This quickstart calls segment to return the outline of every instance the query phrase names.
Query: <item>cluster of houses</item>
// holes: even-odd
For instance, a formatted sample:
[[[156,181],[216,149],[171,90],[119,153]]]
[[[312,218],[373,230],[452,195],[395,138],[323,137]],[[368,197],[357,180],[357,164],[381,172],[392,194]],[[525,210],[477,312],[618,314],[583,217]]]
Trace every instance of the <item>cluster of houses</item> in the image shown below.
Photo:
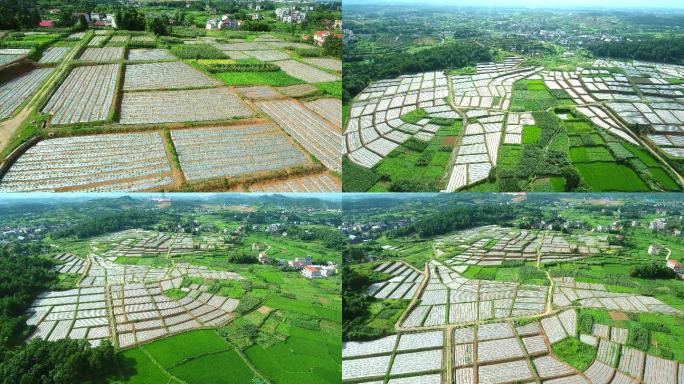
[[[4,245],[8,244],[12,241],[27,242],[41,239],[45,234],[48,228],[45,225],[41,224],[33,227],[17,227],[5,226],[0,228],[0,245]],[[65,225],[59,225],[55,228],[63,227]]]
[[[219,18],[209,19],[206,24],[206,29],[209,30],[235,29],[237,29],[241,26],[243,22],[234,18],[229,14],[225,14]]]
[[[102,13],[92,12],[79,12],[75,13],[72,13],[72,16],[77,19],[83,16],[87,23],[91,24],[95,27],[106,27],[117,28],[116,20],[113,14]],[[51,28],[55,27],[55,21],[48,18],[40,20],[39,27],[47,28]],[[49,15],[55,15],[59,14],[62,10],[56,8],[48,11]]]
[[[276,18],[281,22],[285,23],[300,24],[304,23],[306,20],[307,12],[304,10],[299,10],[295,8],[276,8],[275,11]],[[307,9],[313,10],[313,7],[308,7]]]
[[[353,243],[369,242],[375,238],[383,231],[389,229],[404,227],[415,221],[415,217],[410,220],[406,219],[392,219],[392,221],[380,221],[365,223],[354,223],[344,222],[337,228],[341,233],[347,236],[350,242]]]
[[[277,264],[282,266],[287,265],[289,268],[299,270],[303,277],[312,279],[317,278],[326,278],[334,275],[337,270],[337,265],[331,261],[324,265],[318,265],[314,264],[312,258],[307,256],[308,257],[298,257],[293,260],[276,259]],[[259,253],[258,258],[260,264],[272,264],[266,253],[263,251]]]

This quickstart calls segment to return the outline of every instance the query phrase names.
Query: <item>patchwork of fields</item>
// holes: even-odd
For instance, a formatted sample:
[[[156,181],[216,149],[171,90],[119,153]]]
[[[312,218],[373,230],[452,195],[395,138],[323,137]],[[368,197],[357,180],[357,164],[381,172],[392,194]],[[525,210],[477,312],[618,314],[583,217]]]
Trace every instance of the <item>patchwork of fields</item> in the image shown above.
[[[677,166],[666,163],[662,157],[676,160],[681,106],[677,101],[684,91],[681,84],[671,84],[665,77],[682,75],[680,66],[597,60],[591,68],[563,71],[553,71],[524,65],[521,57],[507,57],[500,63],[483,63],[476,66],[473,74],[445,74],[441,72],[402,76],[372,83],[351,101],[345,129],[345,155],[348,160],[345,175],[349,182],[347,191],[493,191],[500,190],[563,191],[582,188],[592,191],[678,191],[682,188]],[[451,156],[423,177],[420,170],[430,165],[431,151],[424,150],[438,129],[434,125],[443,118],[460,120],[463,129],[450,133]],[[634,134],[636,126],[649,126],[648,135]],[[407,174],[394,163],[404,162],[413,170]],[[662,149],[660,153],[653,151],[644,141],[648,140]],[[626,74],[614,73],[604,68],[616,68]],[[608,174],[618,174],[616,178],[601,177]],[[414,143],[412,138],[423,142]]]
[[[356,265],[357,271],[366,270],[373,283],[367,286],[367,294],[376,299],[370,308],[391,308],[399,300],[411,303],[400,317],[380,336],[343,342],[343,383],[498,383],[533,382],[556,383],[677,383],[684,371],[684,363],[657,348],[651,348],[643,339],[644,328],[636,324],[637,316],[681,318],[684,313],[680,305],[635,293],[628,293],[604,284],[583,282],[571,277],[551,277],[534,267],[544,263],[570,265],[577,260],[590,260],[612,254],[620,248],[609,244],[605,235],[579,232],[564,234],[560,232],[486,226],[448,234],[426,242],[434,253],[434,259],[425,258],[427,274],[394,257],[387,261]],[[412,245],[383,245],[383,250],[394,256],[406,254]],[[513,279],[497,270],[501,272],[517,268],[518,276]],[[380,313],[368,323],[376,327],[384,316]],[[493,269],[496,274],[485,274],[487,268]],[[393,238],[391,244],[402,243]]]
[[[254,34],[254,41],[219,42],[211,37],[168,43],[147,34],[97,31],[64,36],[59,45],[47,47],[39,60],[41,67],[0,85],[0,119],[11,117],[34,93],[43,92],[37,101],[42,117],[34,120],[31,135],[39,135],[43,140],[20,155],[6,174],[0,176],[2,191],[63,190],[111,191],[140,191],[183,188],[186,183],[194,183],[191,188],[214,189],[249,189],[251,184],[276,178],[268,188],[275,191],[297,188],[315,191],[341,190],[340,183],[332,173],[316,183],[314,175],[329,170],[340,173],[340,149],[335,143],[340,131],[342,107],[335,88],[340,86],[341,61],[319,56],[310,65],[293,58],[294,48],[318,49],[311,45],[287,42],[268,34]],[[0,53],[12,60],[27,54],[29,50],[3,49]],[[40,171],[40,160],[56,163],[50,170]],[[90,141],[96,145],[74,151],[66,149],[72,145],[81,146]],[[219,54],[227,60],[204,60],[203,56]],[[302,89],[293,91],[276,87],[292,85]],[[244,59],[228,60],[235,53],[244,54]],[[107,155],[98,159],[93,155],[102,151]],[[56,81],[45,81],[56,71]],[[297,178],[302,177],[312,179],[303,184]],[[256,105],[250,100],[259,100],[262,105]],[[161,137],[152,143],[149,137]],[[237,90],[233,85],[246,85]],[[147,138],[135,143],[137,137]]]

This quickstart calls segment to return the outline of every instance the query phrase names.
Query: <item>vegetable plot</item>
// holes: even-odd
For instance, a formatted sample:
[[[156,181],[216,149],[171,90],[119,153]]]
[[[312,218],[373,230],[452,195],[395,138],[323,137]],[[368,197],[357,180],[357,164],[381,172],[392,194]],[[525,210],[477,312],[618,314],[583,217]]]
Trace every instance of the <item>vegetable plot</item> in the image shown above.
[[[151,133],[113,134],[61,138],[42,141],[32,147],[14,163],[0,183],[0,192],[40,191],[86,190],[107,191],[127,191],[146,190],[172,184],[173,180],[170,175],[171,171],[159,132]]]
[[[194,90],[150,92],[141,92],[125,93],[122,101],[120,119],[121,124],[142,124],[199,121],[221,120],[253,116],[253,111],[228,88]]]
[[[52,114],[50,123],[55,125],[62,124],[70,124],[84,122],[102,121],[106,120],[113,101],[118,73],[120,66],[116,63],[106,65],[84,66],[74,68],[67,78],[51,97],[47,104],[43,107],[42,112]]]
[[[244,126],[195,129],[183,130],[173,130],[171,134],[177,151],[182,168],[188,180],[196,180],[216,177],[231,176],[236,176],[265,171],[272,171],[307,164],[307,157],[290,143],[284,133],[272,125],[250,125]]]

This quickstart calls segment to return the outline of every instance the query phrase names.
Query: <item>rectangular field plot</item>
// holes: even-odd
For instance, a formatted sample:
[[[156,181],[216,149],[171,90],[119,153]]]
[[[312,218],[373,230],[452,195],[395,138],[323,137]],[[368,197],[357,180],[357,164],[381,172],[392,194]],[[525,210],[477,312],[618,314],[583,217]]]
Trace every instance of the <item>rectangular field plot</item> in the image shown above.
[[[488,383],[495,384],[499,383],[520,382],[530,381],[534,377],[526,360],[517,360],[517,361],[488,365],[479,367],[478,371],[480,383]]]
[[[127,65],[125,71],[124,91],[135,90],[171,89],[215,86],[221,83],[217,80],[212,78],[182,62],[163,62],[159,63],[152,63]]]
[[[272,125],[249,125],[243,126],[181,130],[173,130],[171,134],[177,151],[182,169],[188,180],[196,180],[217,177],[244,175],[257,172],[278,170],[308,163],[307,157],[292,144],[281,130]]]
[[[141,92],[125,93],[122,101],[120,123],[125,124],[139,124],[162,123],[198,121],[221,120],[242,117],[248,117],[253,115],[253,111],[229,89],[224,88],[216,89],[187,90],[179,91]]]
[[[321,58],[314,57],[305,59],[305,61],[316,66],[324,68],[331,70],[338,71],[338,72],[342,70],[342,61],[337,59],[331,58]]]
[[[245,51],[244,53],[249,56],[251,56],[259,60],[264,61],[270,61],[285,60],[289,59],[289,55],[285,52],[274,50],[254,50],[252,51]]]
[[[0,65],[2,65],[13,62],[14,61],[19,59],[25,55],[23,54],[8,54],[0,53]]]
[[[353,341],[343,343],[342,350],[342,356],[345,358],[385,353],[391,353],[395,346],[397,339],[397,335],[393,335],[382,338],[376,340],[359,342]]]
[[[440,370],[442,367],[442,350],[440,349],[434,350],[399,354],[395,355],[390,373],[390,375],[399,375],[409,373],[433,371]]]
[[[52,96],[42,111],[53,115],[50,121],[51,124],[71,124],[81,122],[103,121],[107,119],[113,101],[120,65],[116,64],[85,66],[74,68],[66,79]]]
[[[290,76],[300,79],[308,83],[327,82],[340,80],[340,76],[334,75],[294,60],[287,60],[283,61],[278,61],[273,63],[277,65]]]
[[[69,47],[49,47],[43,54],[39,62],[39,63],[44,64],[51,64],[60,62],[65,55],[73,48]]]
[[[342,139],[339,130],[331,124],[297,102],[292,100],[273,100],[256,102],[257,106],[273,119],[289,134],[328,168],[341,173]]]
[[[430,331],[432,332],[414,333],[410,333],[402,334],[400,341],[397,347],[398,351],[432,348],[441,348],[444,343],[444,336],[442,331]]]
[[[311,101],[305,103],[306,106],[325,118],[336,126],[341,128],[342,124],[342,103],[340,99],[325,98]]]
[[[506,339],[483,341],[479,342],[478,347],[478,362],[483,363],[505,360],[509,360],[513,358],[520,358],[524,357],[524,353],[519,343],[517,338],[510,338]]]
[[[36,69],[30,72],[1,85],[0,86],[0,119],[6,118],[33,93],[52,72],[53,68]]]
[[[249,191],[254,192],[341,192],[341,185],[340,181],[324,173],[323,174],[309,175],[297,177],[293,177],[283,180],[268,181],[263,183],[254,184],[249,187]]]
[[[237,88],[238,92],[245,97],[251,100],[261,100],[277,98],[281,98],[283,96],[270,86],[252,86],[250,87],[243,87]]]
[[[389,366],[391,356],[387,355],[388,356],[382,356],[350,360],[343,360],[342,365],[342,380],[360,379],[363,378],[380,377],[384,376]]]
[[[15,162],[0,182],[0,190],[5,192],[34,191],[88,190],[113,190],[120,191],[145,190],[162,187],[173,183],[170,173],[170,169],[160,133],[148,133],[114,134],[61,138],[42,141],[32,147]]]
[[[79,60],[86,61],[103,62],[121,60],[124,56],[124,48],[120,47],[107,47],[105,48],[88,48],[83,52],[79,58]]]
[[[159,60],[164,60],[175,59],[175,56],[172,55],[169,50],[165,49],[130,49],[128,55],[128,60],[131,61]]]

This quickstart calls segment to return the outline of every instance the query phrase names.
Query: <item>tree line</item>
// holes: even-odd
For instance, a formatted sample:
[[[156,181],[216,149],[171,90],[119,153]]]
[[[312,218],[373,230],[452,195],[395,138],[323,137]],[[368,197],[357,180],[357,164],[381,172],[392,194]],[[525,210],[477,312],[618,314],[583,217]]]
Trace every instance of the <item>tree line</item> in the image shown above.
[[[679,37],[675,38],[656,38],[632,41],[608,42],[598,42],[590,44],[586,47],[590,52],[596,56],[620,59],[629,59],[678,64],[684,62],[684,37]]]
[[[479,62],[492,61],[492,54],[488,48],[473,43],[459,42],[453,42],[448,44],[436,46],[413,53],[404,52],[380,57],[376,59],[367,61],[352,61],[356,58],[344,63],[343,68],[344,83],[343,96],[344,101],[348,101],[364,89],[370,82],[382,79],[391,78],[406,74],[438,70],[447,70],[476,65]]]
[[[91,348],[86,340],[63,340],[51,342],[38,339],[24,345],[24,341],[34,329],[26,325],[26,311],[38,294],[49,289],[57,279],[56,272],[52,270],[53,263],[46,259],[31,255],[32,251],[28,246],[11,244],[0,249],[0,384],[58,383],[62,384],[82,382],[96,375],[104,374],[111,368],[114,357],[114,349],[108,341],[96,348]]]
[[[516,210],[510,206],[492,205],[473,205],[471,206],[462,206],[437,212],[426,216],[407,226],[394,229],[388,232],[388,237],[402,237],[416,234],[421,237],[425,238],[474,227],[485,225],[505,223],[516,218]]]

